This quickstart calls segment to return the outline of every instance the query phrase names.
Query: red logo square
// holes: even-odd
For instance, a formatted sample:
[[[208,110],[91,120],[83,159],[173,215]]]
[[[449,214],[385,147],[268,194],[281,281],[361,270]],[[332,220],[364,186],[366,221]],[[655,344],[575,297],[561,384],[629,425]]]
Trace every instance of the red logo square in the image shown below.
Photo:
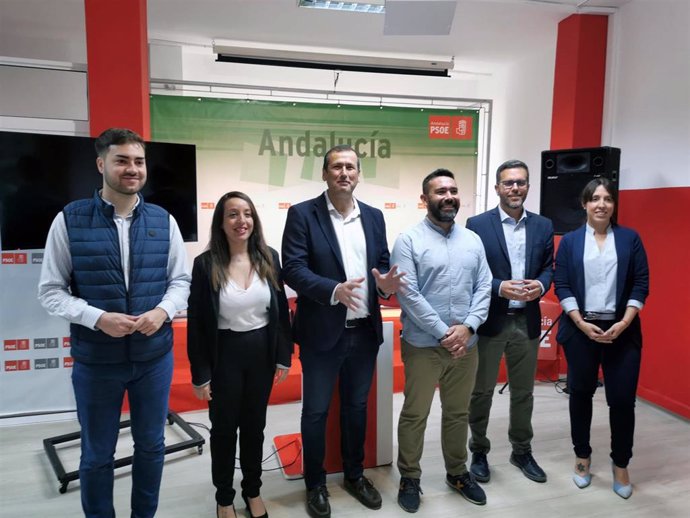
[[[429,116],[429,121],[428,134],[430,139],[451,139],[451,116]]]
[[[2,253],[2,264],[14,264],[15,262],[15,254],[13,253]]]
[[[20,350],[29,350],[29,339],[21,339],[17,340],[17,349]]]
[[[7,351],[16,351],[18,346],[18,345],[16,340],[4,340],[4,350]]]
[[[66,368],[72,368],[73,366],[74,361],[72,357],[64,357],[63,360],[63,367]]]
[[[62,342],[64,347],[66,348],[71,347],[71,338],[69,337],[63,337]]]
[[[459,140],[471,140],[473,137],[473,117],[469,116],[454,116],[452,119],[452,123],[451,138]]]

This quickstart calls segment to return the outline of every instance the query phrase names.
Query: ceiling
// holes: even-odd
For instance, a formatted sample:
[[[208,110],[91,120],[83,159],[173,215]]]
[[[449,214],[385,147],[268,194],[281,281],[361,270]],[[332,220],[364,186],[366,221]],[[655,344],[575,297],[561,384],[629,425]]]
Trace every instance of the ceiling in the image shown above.
[[[609,13],[631,0],[463,0],[449,1],[421,0],[433,8],[435,4],[451,4],[452,23],[447,34],[435,35],[388,35],[384,29],[386,15],[298,8],[295,0],[148,0],[149,41],[158,42],[174,42],[211,47],[215,40],[226,40],[347,50],[369,53],[376,52],[431,55],[441,58],[455,57],[456,69],[481,72],[481,68],[519,61],[520,57],[554,46],[557,22],[574,13]],[[14,56],[38,59],[62,59],[55,54],[63,47],[85,59],[83,0],[0,0],[0,56]],[[33,50],[39,45],[44,55],[19,56],[21,42],[34,37]],[[399,6],[409,0],[395,0]]]
[[[460,0],[453,2],[424,1],[432,7],[436,4],[455,4],[450,34],[441,35],[385,35],[386,15],[298,8],[296,0],[206,0],[194,2],[187,0],[148,0],[149,38],[209,44],[214,40],[225,39],[264,43],[345,49],[363,52],[413,53],[455,58],[457,66],[491,63],[514,62],[523,53],[530,53],[544,47],[553,48],[557,22],[576,12],[610,13],[629,0]],[[397,4],[411,3],[398,0]]]

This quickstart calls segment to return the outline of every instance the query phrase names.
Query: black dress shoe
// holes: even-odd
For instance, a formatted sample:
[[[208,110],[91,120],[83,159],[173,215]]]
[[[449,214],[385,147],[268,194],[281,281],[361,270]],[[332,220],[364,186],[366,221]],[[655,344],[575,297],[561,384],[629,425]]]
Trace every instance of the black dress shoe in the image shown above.
[[[330,518],[331,512],[330,504],[328,500],[329,494],[325,485],[323,485],[312,489],[307,490],[307,497],[306,499],[307,511],[310,517],[315,518]]]
[[[346,478],[344,482],[344,487],[348,493],[349,493],[365,506],[373,510],[380,509],[382,505],[382,499],[380,494],[373,485],[370,480],[363,476],[355,480],[349,480]]]
[[[523,454],[518,454],[512,453],[510,459],[510,463],[519,468],[528,479],[542,483],[547,481],[547,476],[537,463],[530,452]]]
[[[489,482],[490,478],[490,469],[488,464],[487,455],[479,452],[472,453],[472,459],[470,469],[475,478],[478,482],[485,483]]]

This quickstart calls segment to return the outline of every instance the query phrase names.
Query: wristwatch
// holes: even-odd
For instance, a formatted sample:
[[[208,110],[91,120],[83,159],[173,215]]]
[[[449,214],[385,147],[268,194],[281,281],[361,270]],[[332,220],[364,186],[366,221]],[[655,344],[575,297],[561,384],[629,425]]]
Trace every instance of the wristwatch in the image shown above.
[[[465,323],[466,324],[462,324],[469,329],[471,335],[474,335],[475,333],[475,329],[471,326]]]

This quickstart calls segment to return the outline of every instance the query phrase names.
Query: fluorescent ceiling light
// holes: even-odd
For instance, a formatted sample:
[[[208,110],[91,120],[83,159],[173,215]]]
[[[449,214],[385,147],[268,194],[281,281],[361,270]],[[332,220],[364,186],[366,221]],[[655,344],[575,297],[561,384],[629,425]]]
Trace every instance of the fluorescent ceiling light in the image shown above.
[[[371,0],[367,2],[341,1],[325,0],[298,0],[298,6],[308,8],[323,9],[354,12],[381,14],[385,14],[385,0]]]

